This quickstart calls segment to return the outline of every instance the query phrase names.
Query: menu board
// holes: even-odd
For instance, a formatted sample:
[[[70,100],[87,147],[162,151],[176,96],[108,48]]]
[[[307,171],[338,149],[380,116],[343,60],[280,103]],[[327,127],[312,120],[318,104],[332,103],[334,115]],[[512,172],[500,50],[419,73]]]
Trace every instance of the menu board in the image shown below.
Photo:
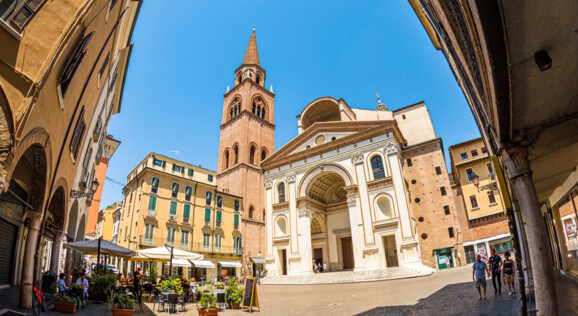
[[[242,308],[248,308],[250,313],[251,311],[252,313],[252,308],[253,306],[257,307],[260,312],[260,307],[259,307],[257,291],[255,280],[254,278],[246,278],[245,283],[245,288],[243,297]]]

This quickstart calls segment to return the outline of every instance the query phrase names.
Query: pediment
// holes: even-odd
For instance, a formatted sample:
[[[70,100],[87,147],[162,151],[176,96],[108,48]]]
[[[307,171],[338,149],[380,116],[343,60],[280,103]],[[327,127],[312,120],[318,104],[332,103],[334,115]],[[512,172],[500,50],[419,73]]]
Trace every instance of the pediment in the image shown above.
[[[340,122],[318,122],[314,124],[305,131],[294,138],[262,162],[261,166],[266,170],[278,166],[294,161],[320,154],[358,141],[387,133],[392,133],[400,143],[403,143],[403,137],[394,120],[386,121],[362,121]],[[323,138],[321,142],[320,135]],[[331,139],[335,136],[335,140]]]

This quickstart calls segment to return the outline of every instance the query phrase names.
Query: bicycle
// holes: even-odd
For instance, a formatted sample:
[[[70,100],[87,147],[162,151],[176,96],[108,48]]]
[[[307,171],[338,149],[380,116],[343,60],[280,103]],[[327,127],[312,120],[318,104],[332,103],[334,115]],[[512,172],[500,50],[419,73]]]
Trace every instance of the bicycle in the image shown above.
[[[32,309],[35,316],[40,316],[42,312],[48,312],[52,303],[51,300],[47,300],[41,290],[36,287],[40,287],[41,282],[35,282],[33,283],[23,283],[26,285],[32,285]]]

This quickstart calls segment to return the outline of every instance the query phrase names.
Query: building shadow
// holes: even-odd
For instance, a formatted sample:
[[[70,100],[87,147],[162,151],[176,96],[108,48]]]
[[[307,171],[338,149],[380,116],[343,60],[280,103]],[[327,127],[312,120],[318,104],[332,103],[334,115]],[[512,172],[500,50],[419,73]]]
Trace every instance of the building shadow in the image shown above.
[[[473,281],[448,285],[429,296],[419,300],[418,304],[412,305],[384,306],[374,308],[356,315],[364,316],[375,315],[517,315],[519,311],[519,305],[515,295],[509,297],[507,288],[502,288],[502,295],[494,295],[494,290],[490,280],[488,280],[487,289],[487,299],[480,301]]]

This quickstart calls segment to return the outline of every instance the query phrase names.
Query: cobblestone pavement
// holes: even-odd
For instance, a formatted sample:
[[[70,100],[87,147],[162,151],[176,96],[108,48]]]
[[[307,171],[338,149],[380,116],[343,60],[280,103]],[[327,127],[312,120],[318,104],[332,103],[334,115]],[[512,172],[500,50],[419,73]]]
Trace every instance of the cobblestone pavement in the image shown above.
[[[477,292],[471,279],[471,268],[466,267],[438,272],[430,276],[415,278],[373,282],[340,284],[310,285],[265,285],[257,286],[261,311],[258,315],[410,315],[517,315],[519,310],[517,299],[508,295],[506,290],[500,295],[495,295],[490,281],[488,285],[487,300],[477,301]],[[563,277],[557,276],[557,290],[561,315],[578,315],[578,285]],[[89,304],[86,310],[77,312],[78,315],[113,315],[106,304]],[[153,303],[146,303],[143,312],[137,311],[136,315],[169,315],[164,312],[152,313]],[[218,315],[246,315],[248,311],[234,310],[221,311]],[[178,315],[198,315],[194,304],[188,304],[188,311]],[[63,314],[51,312],[50,316]]]

